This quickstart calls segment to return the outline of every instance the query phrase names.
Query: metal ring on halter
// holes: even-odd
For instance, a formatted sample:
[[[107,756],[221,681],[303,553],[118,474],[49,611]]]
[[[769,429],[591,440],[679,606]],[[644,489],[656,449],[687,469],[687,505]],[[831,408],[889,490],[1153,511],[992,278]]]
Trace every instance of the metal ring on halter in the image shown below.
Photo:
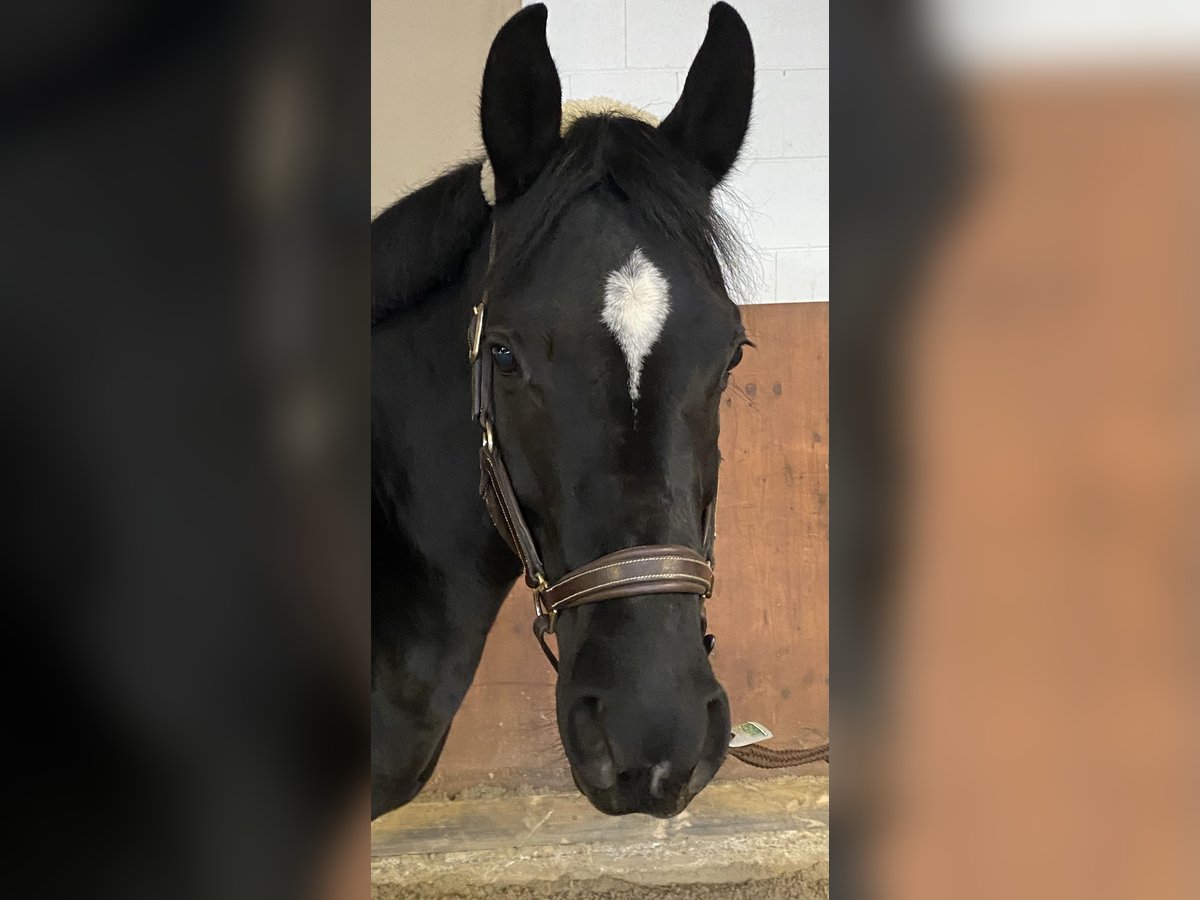
[[[544,600],[544,594],[551,587],[541,572],[537,572],[536,577],[538,584],[533,590],[535,605],[535,617],[547,619],[545,633],[554,634],[559,610],[547,607]]]
[[[490,453],[494,452],[494,440],[490,420],[485,419],[482,424],[483,432],[482,446]]]

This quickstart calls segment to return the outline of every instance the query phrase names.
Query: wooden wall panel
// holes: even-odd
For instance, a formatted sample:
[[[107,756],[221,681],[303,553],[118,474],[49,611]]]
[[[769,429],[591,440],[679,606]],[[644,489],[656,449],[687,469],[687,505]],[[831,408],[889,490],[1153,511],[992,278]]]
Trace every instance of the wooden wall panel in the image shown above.
[[[828,736],[828,305],[823,303],[754,305],[743,309],[744,322],[758,349],[748,350],[722,403],[722,467],[719,497],[716,592],[708,605],[710,628],[719,638],[713,664],[730,697],[734,722],[755,719],[775,731],[777,746],[818,743]],[[554,675],[531,634],[532,600],[522,585],[507,599],[490,639],[474,683],[453,726],[432,788],[453,791],[477,784],[568,786],[569,772],[558,740],[554,706]],[[758,772],[731,759],[720,776],[741,777]]]

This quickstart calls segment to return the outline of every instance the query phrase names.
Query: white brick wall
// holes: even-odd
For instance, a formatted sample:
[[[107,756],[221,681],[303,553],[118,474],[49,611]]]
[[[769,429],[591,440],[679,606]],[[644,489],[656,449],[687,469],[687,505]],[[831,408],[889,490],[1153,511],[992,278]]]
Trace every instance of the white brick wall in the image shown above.
[[[757,60],[755,109],[750,133],[736,171],[726,181],[730,195],[721,205],[738,226],[758,260],[757,287],[746,302],[828,301],[828,0],[732,0],[750,29]],[[679,96],[688,68],[704,36],[711,0],[545,0],[550,10],[548,27],[550,46],[561,76],[565,98],[612,96],[664,117]]]

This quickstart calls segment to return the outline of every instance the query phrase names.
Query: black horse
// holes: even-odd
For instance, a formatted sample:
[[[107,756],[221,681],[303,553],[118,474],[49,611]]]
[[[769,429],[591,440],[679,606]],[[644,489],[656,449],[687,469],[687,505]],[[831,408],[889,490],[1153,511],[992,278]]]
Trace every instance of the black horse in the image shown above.
[[[734,164],[747,130],[753,94],[753,51],[747,28],[732,7],[718,2],[677,106],[659,126],[611,112],[582,116],[563,129],[560,81],[545,39],[546,8],[538,4],[515,14],[497,34],[484,69],[480,115],[487,160],[465,164],[396,203],[372,224],[373,282],[372,480],[373,540],[372,717],[373,817],[410,801],[428,780],[476,668],[494,616],[523,567],[496,530],[480,497],[480,429],[469,415],[473,388],[466,339],[473,308],[488,291],[488,312],[481,345],[491,382],[492,417],[514,491],[550,580],[615,550],[648,543],[703,548],[703,519],[717,492],[719,398],[747,340],[722,272],[731,240],[711,204],[711,193]],[[561,662],[557,691],[558,728],[576,784],[598,810],[676,815],[714,775],[726,756],[729,704],[704,651],[701,592],[630,596],[567,610],[556,624]]]

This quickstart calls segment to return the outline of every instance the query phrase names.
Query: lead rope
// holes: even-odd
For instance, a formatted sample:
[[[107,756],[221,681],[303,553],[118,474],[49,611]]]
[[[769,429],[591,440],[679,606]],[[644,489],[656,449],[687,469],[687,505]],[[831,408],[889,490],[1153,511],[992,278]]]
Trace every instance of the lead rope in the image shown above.
[[[758,768],[771,769],[800,766],[822,761],[829,762],[829,742],[815,747],[777,750],[759,745],[749,745],[728,748],[729,755],[748,765]]]

